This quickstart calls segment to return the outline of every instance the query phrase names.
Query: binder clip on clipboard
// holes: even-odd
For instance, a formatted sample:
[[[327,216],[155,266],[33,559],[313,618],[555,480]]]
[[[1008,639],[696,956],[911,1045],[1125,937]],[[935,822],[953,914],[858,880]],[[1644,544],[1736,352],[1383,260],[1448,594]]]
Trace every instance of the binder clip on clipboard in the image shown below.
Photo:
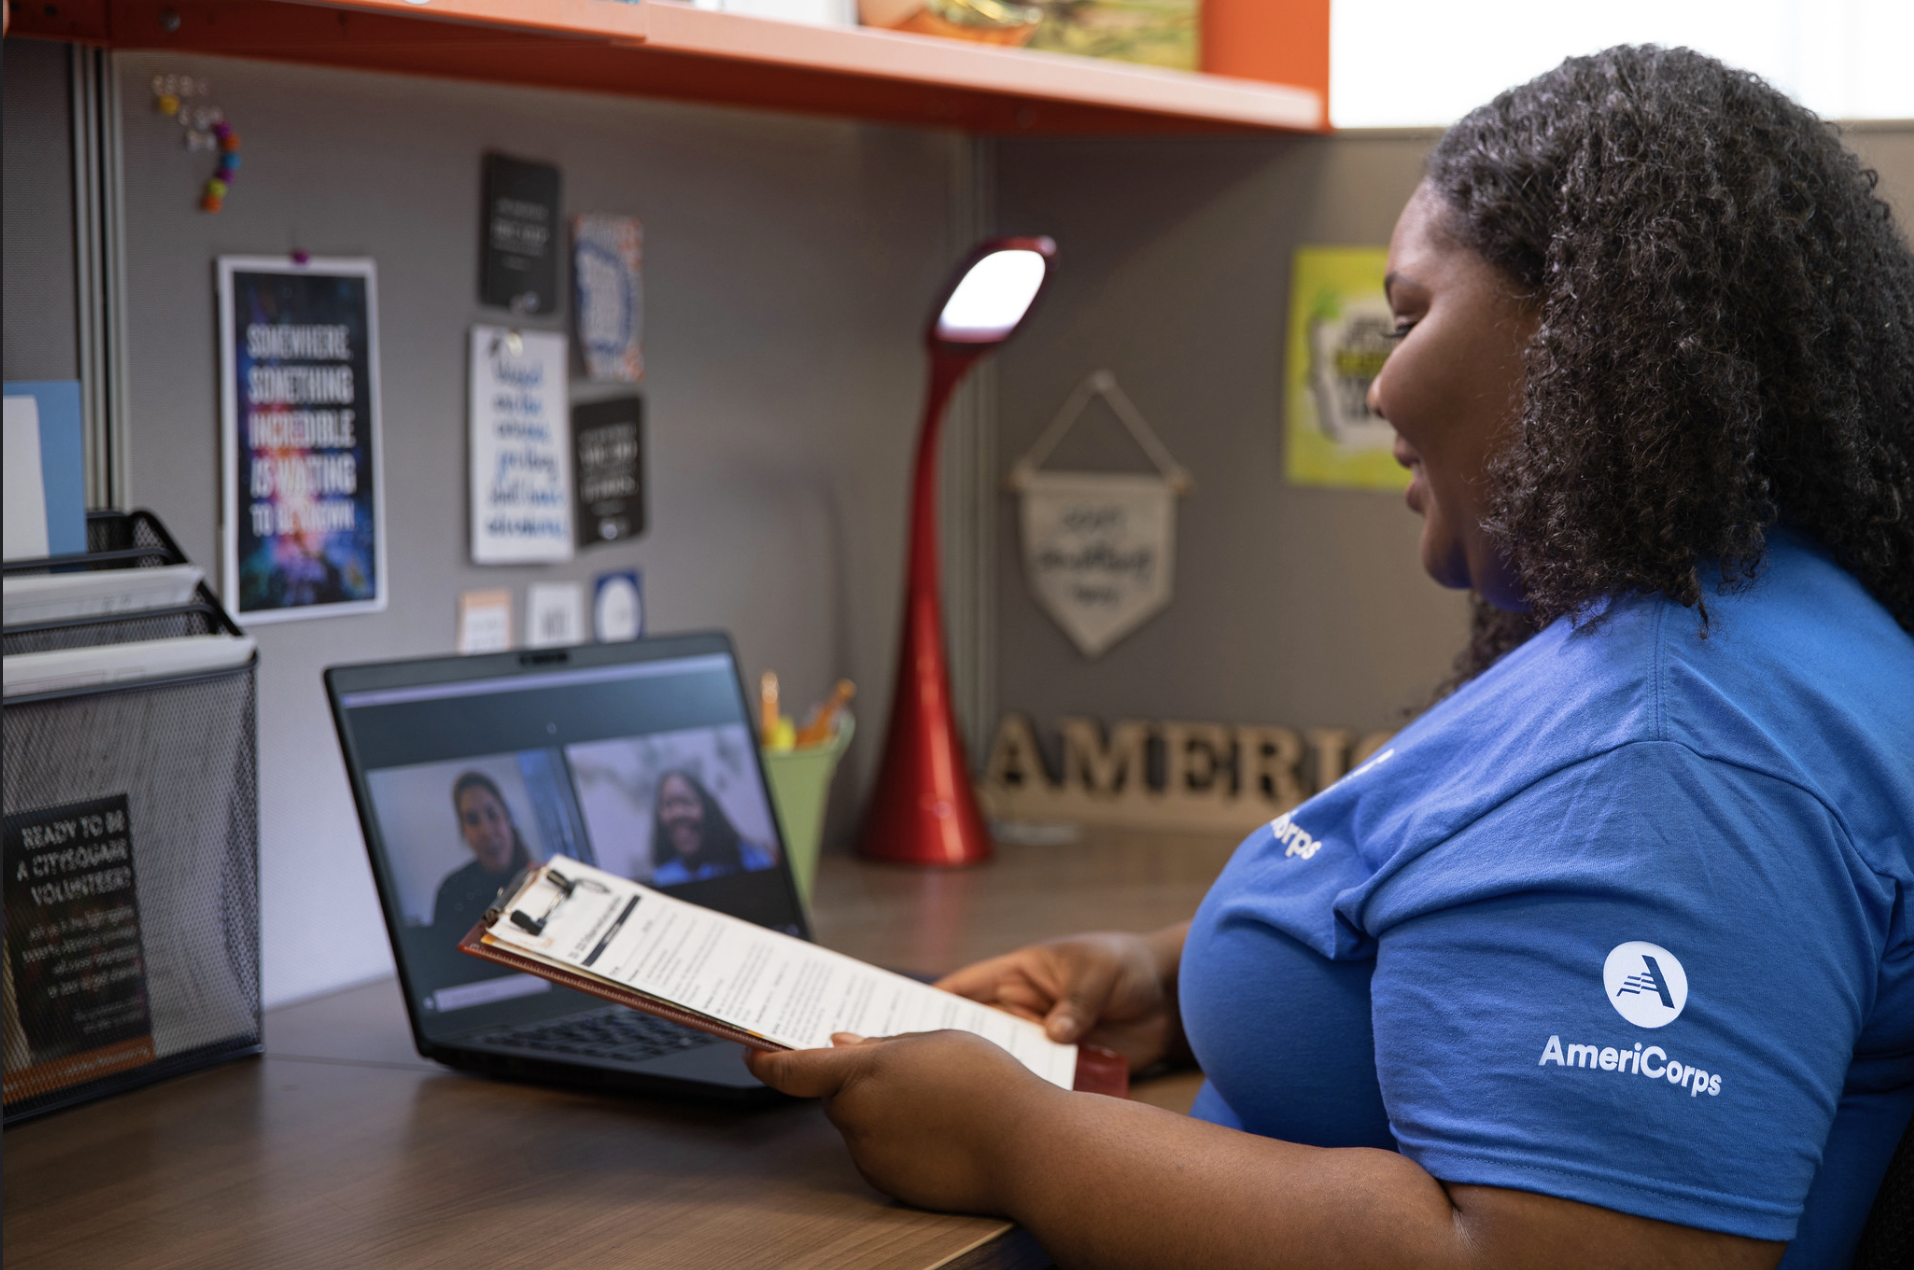
[[[541,917],[535,917],[514,906],[529,882],[534,880],[537,870],[529,868],[522,871],[498,893],[497,902],[486,911],[485,919],[487,926],[496,923],[506,907],[511,907],[510,920],[512,924],[534,936],[542,935],[547,923],[561,905],[580,889],[607,894],[607,887],[591,879],[570,879],[548,866],[542,875],[558,892]]]

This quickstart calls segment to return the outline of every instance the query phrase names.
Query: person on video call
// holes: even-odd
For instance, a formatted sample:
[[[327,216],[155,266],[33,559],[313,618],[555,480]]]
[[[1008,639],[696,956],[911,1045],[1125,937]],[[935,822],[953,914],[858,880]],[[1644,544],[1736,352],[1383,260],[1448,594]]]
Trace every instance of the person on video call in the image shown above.
[[[774,860],[770,851],[743,838],[720,806],[696,778],[683,770],[672,770],[660,777],[657,790],[652,841],[653,885],[668,886],[770,868]]]
[[[480,771],[468,771],[458,776],[452,788],[452,798],[461,834],[475,859],[447,875],[439,885],[434,903],[433,928],[462,938],[513,876],[533,863],[498,785]]]
[[[1831,126],[1759,79],[1686,49],[1620,47],[1569,61],[1466,116],[1439,140],[1393,232],[1385,287],[1398,341],[1370,388],[1370,404],[1395,429],[1426,572],[1475,598],[1475,629],[1451,690],[1368,762],[1245,840],[1189,922],[1148,935],[1094,933],[1037,945],[956,972],[943,987],[1042,1021],[1052,1039],[1116,1048],[1134,1069],[1193,1058],[1207,1078],[1190,1115],[1055,1088],[976,1035],[940,1032],[749,1056],[752,1071],[786,1093],[821,1096],[865,1178],[911,1204],[1015,1219],[1064,1267],[1769,1267],[1849,1265],[1914,1101],[1914,255],[1868,170]]]

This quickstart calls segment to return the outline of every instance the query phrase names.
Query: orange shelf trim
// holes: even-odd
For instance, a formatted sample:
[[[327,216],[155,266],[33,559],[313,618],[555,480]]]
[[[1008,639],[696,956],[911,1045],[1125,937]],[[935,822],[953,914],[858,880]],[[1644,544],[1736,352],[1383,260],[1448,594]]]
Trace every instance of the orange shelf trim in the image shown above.
[[[1158,69],[1109,61],[967,44],[911,34],[773,21],[653,0],[634,5],[611,0],[386,0],[58,0],[16,8],[12,34],[130,48],[223,54],[353,68],[661,97],[1006,133],[1245,132],[1315,130],[1325,126],[1325,97],[1320,88]],[[1326,86],[1326,0],[1306,0],[1324,9],[1323,81]]]

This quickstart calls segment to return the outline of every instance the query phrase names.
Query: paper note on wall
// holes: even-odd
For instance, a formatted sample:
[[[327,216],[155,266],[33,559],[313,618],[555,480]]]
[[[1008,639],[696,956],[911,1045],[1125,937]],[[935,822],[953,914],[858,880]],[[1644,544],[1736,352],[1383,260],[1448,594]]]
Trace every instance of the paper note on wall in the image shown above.
[[[645,621],[641,574],[636,569],[603,573],[596,578],[593,608],[593,637],[600,642],[616,642],[637,639],[644,633]]]
[[[49,551],[39,432],[38,406],[34,398],[9,396],[4,399],[4,557],[8,560],[44,557]]]
[[[573,557],[573,539],[570,436],[567,395],[567,345],[564,335],[475,325],[471,334],[470,457],[471,552],[475,564],[563,561]]]
[[[40,380],[36,381],[6,381],[5,396],[9,401],[24,399],[34,404],[38,420],[39,477],[44,517],[45,547],[35,555],[66,555],[87,551],[84,428],[79,380]]]
[[[532,648],[565,646],[583,642],[583,585],[576,582],[536,583],[528,587],[526,645]]]
[[[635,217],[601,214],[573,216],[573,273],[577,333],[588,378],[596,381],[637,382],[642,378],[643,295],[641,270],[643,234],[641,223]]]
[[[1411,476],[1393,460],[1394,429],[1368,408],[1365,396],[1390,351],[1394,322],[1383,287],[1388,251],[1379,247],[1303,247],[1293,259],[1285,380],[1286,472],[1290,484],[1361,489],[1396,490],[1406,488]]]
[[[463,591],[459,596],[456,650],[462,654],[475,654],[510,650],[512,646],[512,592],[507,588]]]

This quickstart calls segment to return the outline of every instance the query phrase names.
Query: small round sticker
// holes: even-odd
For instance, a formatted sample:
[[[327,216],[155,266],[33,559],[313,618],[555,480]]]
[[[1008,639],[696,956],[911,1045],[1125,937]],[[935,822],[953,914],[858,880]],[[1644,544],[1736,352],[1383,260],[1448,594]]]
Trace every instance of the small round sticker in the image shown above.
[[[1664,947],[1644,941],[1630,941],[1618,945],[1608,954],[1603,971],[1605,992],[1611,1004],[1629,1022],[1644,1028],[1660,1028],[1679,1017],[1687,1001],[1688,981],[1680,961]]]

